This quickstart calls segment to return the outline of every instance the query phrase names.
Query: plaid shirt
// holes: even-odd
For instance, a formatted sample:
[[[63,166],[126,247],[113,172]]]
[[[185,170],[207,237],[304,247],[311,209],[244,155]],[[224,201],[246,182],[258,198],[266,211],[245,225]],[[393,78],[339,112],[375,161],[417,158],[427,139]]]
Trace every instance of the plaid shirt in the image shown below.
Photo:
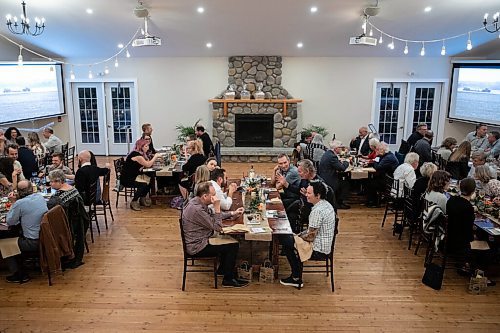
[[[331,204],[325,200],[321,200],[314,205],[309,216],[309,227],[312,228],[319,229],[313,242],[313,250],[319,252],[326,254],[329,254],[331,251],[332,242],[334,234],[335,226],[335,212]]]

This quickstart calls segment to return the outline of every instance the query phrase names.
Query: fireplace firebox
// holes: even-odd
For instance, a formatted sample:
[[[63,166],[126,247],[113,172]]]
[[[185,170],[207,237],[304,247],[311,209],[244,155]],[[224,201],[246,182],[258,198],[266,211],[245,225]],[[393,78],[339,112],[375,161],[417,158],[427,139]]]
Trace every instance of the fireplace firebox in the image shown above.
[[[273,127],[274,122],[272,114],[257,115],[239,114],[235,114],[235,147],[273,147],[273,136],[274,132]]]

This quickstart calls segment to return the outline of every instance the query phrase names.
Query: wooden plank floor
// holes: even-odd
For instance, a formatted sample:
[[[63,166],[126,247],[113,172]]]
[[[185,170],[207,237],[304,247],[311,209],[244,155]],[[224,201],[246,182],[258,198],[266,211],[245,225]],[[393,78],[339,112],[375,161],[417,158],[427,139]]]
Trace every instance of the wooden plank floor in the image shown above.
[[[108,231],[101,232],[85,257],[85,265],[54,278],[54,285],[48,288],[45,277],[35,276],[31,282],[22,285],[0,282],[0,332],[58,332],[67,331],[90,332],[129,332],[146,331],[169,332],[272,332],[314,331],[319,332],[454,332],[500,332],[500,287],[490,288],[485,295],[473,296],[466,292],[467,280],[451,270],[446,271],[443,289],[439,292],[426,287],[420,282],[423,272],[423,254],[416,256],[406,249],[407,243],[392,236],[390,227],[379,229],[383,211],[356,206],[340,213],[341,222],[335,256],[336,292],[331,294],[329,279],[322,275],[311,274],[305,275],[305,287],[301,290],[274,284],[252,283],[249,287],[237,290],[214,289],[210,274],[188,274],[186,292],[180,291],[182,276],[182,257],[177,211],[169,208],[164,204],[138,212],[133,212],[121,201]],[[240,177],[249,165],[226,164],[230,177]],[[271,170],[272,164],[255,164],[257,173]],[[282,259],[283,275],[289,271],[286,261]],[[1,278],[8,274],[4,269]]]

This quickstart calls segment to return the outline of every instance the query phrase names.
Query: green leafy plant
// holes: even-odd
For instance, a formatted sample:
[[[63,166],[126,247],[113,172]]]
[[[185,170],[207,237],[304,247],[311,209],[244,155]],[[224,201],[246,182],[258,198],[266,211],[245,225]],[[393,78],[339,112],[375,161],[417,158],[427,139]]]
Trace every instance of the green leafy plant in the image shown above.
[[[304,126],[300,133],[301,135],[310,136],[312,132],[315,132],[322,135],[324,140],[329,133],[327,129],[326,128],[322,126],[313,125],[309,125],[305,127]]]
[[[175,129],[176,129],[178,133],[177,140],[179,142],[185,142],[187,137],[195,137],[195,129],[201,120],[202,119],[198,119],[193,126],[185,126],[181,124],[177,125],[176,125]]]

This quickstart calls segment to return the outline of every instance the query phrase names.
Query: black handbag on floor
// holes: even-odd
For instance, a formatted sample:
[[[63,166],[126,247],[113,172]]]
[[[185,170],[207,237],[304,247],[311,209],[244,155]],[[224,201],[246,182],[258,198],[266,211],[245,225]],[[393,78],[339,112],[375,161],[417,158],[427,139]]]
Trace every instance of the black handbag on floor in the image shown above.
[[[436,290],[440,290],[442,285],[444,271],[442,267],[438,265],[433,263],[429,263],[426,268],[424,275],[422,279],[422,283]]]

